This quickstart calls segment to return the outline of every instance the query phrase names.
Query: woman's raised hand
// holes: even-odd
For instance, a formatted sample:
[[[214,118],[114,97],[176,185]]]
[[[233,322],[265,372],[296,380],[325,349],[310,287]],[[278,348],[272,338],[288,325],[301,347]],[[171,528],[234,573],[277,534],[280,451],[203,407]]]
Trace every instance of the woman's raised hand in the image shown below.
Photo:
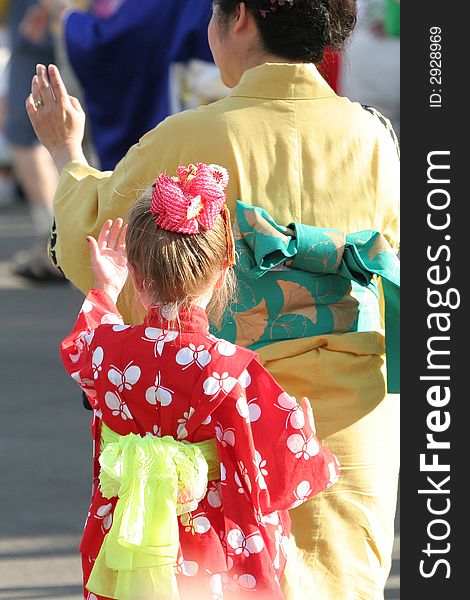
[[[72,160],[78,160],[87,163],[82,150],[85,122],[85,115],[78,99],[68,94],[60,75],[58,68],[54,65],[49,65],[48,69],[43,65],[39,64],[36,68],[36,73],[32,80],[31,92],[26,101],[26,109],[35,132],[40,142],[50,153],[59,171],[66,164]]]
[[[97,240],[90,236],[86,238],[89,248],[92,268],[95,280],[94,288],[105,291],[115,303],[126,281],[128,273],[127,263],[125,238],[127,226],[123,224],[123,220],[119,218],[113,221],[109,219],[104,223]]]

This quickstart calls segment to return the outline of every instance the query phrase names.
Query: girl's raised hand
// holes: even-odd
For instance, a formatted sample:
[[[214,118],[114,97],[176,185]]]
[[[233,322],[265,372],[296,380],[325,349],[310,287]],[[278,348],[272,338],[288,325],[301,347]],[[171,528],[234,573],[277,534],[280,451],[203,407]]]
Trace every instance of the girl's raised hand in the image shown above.
[[[86,238],[89,248],[92,268],[95,280],[94,288],[105,291],[115,303],[126,281],[128,273],[127,263],[125,238],[127,226],[123,224],[123,220],[119,218],[113,221],[109,219],[105,222],[96,241],[93,237],[89,236]]]

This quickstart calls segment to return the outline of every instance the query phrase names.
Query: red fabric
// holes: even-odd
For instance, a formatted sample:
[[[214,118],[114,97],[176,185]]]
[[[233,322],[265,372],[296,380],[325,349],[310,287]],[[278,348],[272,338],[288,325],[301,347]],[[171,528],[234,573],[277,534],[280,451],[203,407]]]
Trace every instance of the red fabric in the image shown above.
[[[318,66],[319,71],[330,86],[337,94],[339,91],[339,82],[341,63],[341,55],[339,52],[326,49],[324,55],[323,61]]]
[[[80,548],[83,556],[84,581],[86,582],[105,535],[111,526],[115,500],[103,498],[97,485],[99,440],[101,420],[119,434],[167,435],[193,442],[216,438],[221,466],[221,479],[209,483],[208,492],[195,511],[180,517],[180,554],[178,562],[178,583],[182,598],[278,598],[283,598],[278,583],[285,566],[285,547],[290,527],[287,509],[304,501],[328,487],[338,476],[338,462],[303,426],[303,412],[260,364],[253,352],[218,339],[209,334],[206,312],[197,307],[181,315],[178,327],[172,330],[158,309],[152,309],[141,326],[125,326],[109,296],[93,289],[87,296],[72,332],[61,344],[61,356],[66,369],[87,394],[94,409],[92,432],[95,447],[93,496]],[[95,596],[85,590],[85,597],[94,600]]]

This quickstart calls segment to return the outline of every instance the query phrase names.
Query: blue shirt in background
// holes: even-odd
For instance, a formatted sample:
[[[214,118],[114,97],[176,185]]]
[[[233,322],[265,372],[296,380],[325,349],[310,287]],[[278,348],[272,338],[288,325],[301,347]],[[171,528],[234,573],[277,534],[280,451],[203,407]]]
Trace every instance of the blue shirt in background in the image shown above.
[[[91,13],[71,12],[68,16],[65,25],[65,35],[68,57],[83,89],[94,144],[103,170],[112,170],[133,144],[170,114],[169,85],[170,65],[175,62],[184,62],[194,59],[213,61],[207,39],[207,27],[211,13],[212,0],[125,0],[115,13],[104,20]]]

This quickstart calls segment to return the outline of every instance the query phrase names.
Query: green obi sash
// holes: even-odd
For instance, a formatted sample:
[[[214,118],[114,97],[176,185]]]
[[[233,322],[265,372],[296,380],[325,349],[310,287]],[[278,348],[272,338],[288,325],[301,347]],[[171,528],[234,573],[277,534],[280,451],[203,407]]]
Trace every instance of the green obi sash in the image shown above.
[[[179,545],[179,533],[177,516],[194,510],[206,493],[208,480],[220,478],[220,469],[215,440],[198,443],[182,443],[169,436],[161,438],[131,434],[120,436],[103,423],[101,436],[100,475],[100,486],[103,496],[107,498],[118,496],[110,531],[106,535],[86,586],[89,591],[102,596],[124,600],[132,600],[152,598],[179,599],[175,570]]]
[[[387,241],[378,231],[366,230],[348,234],[332,229],[292,223],[286,227],[277,224],[265,210],[237,201],[234,234],[238,260],[235,269],[238,282],[238,299],[226,312],[218,329],[213,326],[213,333],[220,337],[255,350],[270,343],[334,333],[374,331],[381,330],[377,276],[381,276],[385,305],[385,328],[387,363],[388,392],[395,393],[399,391],[399,359],[400,337],[399,307],[400,299],[400,262]]]

